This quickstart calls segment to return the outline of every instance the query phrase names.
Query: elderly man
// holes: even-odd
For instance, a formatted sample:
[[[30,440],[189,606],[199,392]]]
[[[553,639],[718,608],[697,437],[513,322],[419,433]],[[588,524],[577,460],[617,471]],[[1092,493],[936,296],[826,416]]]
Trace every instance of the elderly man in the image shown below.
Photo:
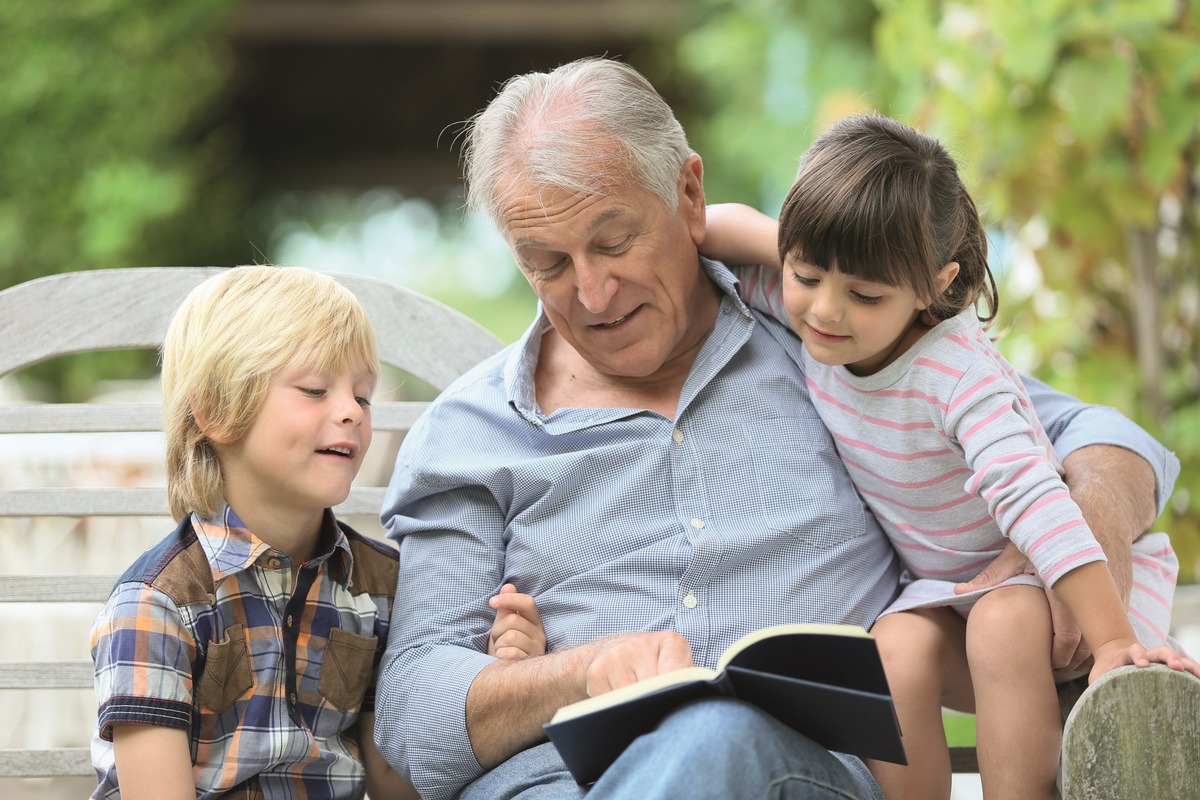
[[[749,631],[786,621],[870,624],[898,591],[897,560],[854,489],[806,394],[798,341],[783,324],[740,303],[731,273],[697,253],[706,232],[702,166],[669,108],[645,79],[627,66],[600,58],[512,79],[469,127],[466,156],[469,202],[495,221],[540,300],[539,316],[520,341],[477,367],[442,394],[403,444],[381,518],[403,551],[395,620],[379,684],[377,742],[390,763],[409,776],[425,798],[461,797],[880,797],[878,788],[860,761],[824,749],[737,700],[716,700],[687,705],[629,748],[591,789],[576,786],[540,728],[558,707],[674,668],[712,664],[729,644]],[[1111,410],[1092,408],[1033,383],[1036,406],[1065,463],[1074,492],[1118,557],[1155,517],[1155,489],[1166,498],[1177,466],[1155,442]],[[536,597],[549,642],[546,656],[500,662],[487,654],[491,598],[506,581]],[[1016,567],[994,564],[988,581]]]

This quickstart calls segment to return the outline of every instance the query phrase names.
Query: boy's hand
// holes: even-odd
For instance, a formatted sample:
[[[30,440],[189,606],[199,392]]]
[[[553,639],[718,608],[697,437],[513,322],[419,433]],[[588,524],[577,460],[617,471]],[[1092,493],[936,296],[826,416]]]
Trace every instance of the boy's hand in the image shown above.
[[[500,588],[500,593],[490,598],[489,605],[498,612],[489,635],[488,654],[503,659],[517,659],[546,654],[546,635],[534,599],[530,595],[518,593],[514,584],[505,584]]]

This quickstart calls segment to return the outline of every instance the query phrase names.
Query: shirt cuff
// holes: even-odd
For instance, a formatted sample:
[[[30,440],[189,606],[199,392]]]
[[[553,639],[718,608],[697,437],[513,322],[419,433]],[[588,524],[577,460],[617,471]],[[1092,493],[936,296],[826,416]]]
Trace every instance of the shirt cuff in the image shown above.
[[[409,778],[424,800],[456,797],[463,787],[485,771],[476,759],[467,734],[465,714],[467,693],[478,673],[497,660],[492,656],[455,646],[439,646],[428,649],[415,649],[399,656],[385,668],[380,685],[381,697],[376,712],[377,741],[381,724],[401,733],[400,752],[393,746],[382,752],[390,758],[400,755]],[[387,719],[393,715],[384,710],[398,709],[400,719]],[[388,701],[392,696],[401,701],[394,704]]]
[[[100,737],[106,741],[112,742],[112,726],[118,724],[141,724],[188,730],[190,726],[191,716],[191,708],[188,704],[174,701],[142,697],[112,697],[99,708],[98,720]]]

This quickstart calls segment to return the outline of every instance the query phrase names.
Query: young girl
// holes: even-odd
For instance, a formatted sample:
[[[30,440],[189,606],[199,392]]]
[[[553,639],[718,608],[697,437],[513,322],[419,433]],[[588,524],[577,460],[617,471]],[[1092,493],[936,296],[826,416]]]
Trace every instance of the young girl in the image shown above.
[[[164,430],[167,442],[167,493],[178,528],[140,557],[118,582],[91,632],[99,713],[91,751],[99,782],[91,797],[98,799],[246,797],[362,798],[367,788],[375,800],[416,798],[416,790],[389,768],[373,742],[375,670],[387,640],[397,581],[398,555],[392,547],[359,534],[335,518],[331,508],[345,500],[371,440],[370,400],[378,372],[375,338],[365,311],[351,292],[328,276],[298,268],[241,267],[211,277],[191,292],[169,326],[163,349]],[[545,652],[545,636],[531,598],[507,584],[489,602],[497,614],[488,641],[489,654],[512,659]]]
[[[912,580],[874,626],[904,735],[909,767],[873,762],[872,769],[889,799],[949,797],[950,767],[941,718],[942,705],[976,711],[981,778],[987,798],[1052,798],[1055,792],[1061,721],[1050,660],[1051,620],[1043,586],[1053,588],[1077,619],[1095,657],[1090,680],[1120,665],[1159,662],[1200,675],[1200,666],[1165,646],[1177,563],[1165,534],[1144,535],[1134,546],[1134,588],[1127,614],[1097,543],[1062,481],[1059,465],[1017,374],[992,345],[981,324],[994,318],[998,298],[986,260],[986,234],[952,159],[938,142],[884,116],[845,118],[816,140],[806,154],[780,214],[777,250],[771,246],[776,228],[768,219],[744,207],[712,208],[704,252],[738,263],[783,264],[782,276],[772,267],[738,271],[748,303],[789,321],[805,345],[805,368],[810,395],[863,497],[895,546]],[[969,580],[1000,553],[1010,538],[1031,561],[1039,576],[1019,576],[989,591],[955,595],[954,583]],[[976,316],[980,298],[988,314]]]

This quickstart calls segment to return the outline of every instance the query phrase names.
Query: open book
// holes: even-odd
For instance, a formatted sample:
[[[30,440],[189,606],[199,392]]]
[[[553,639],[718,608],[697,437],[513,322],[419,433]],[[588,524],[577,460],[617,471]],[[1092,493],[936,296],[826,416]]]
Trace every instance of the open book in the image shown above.
[[[693,667],[666,673],[560,708],[544,728],[575,779],[582,784],[594,782],[636,737],[653,730],[670,711],[694,699],[727,695],[753,704],[828,749],[904,765],[906,761],[897,721],[874,639],[862,628],[850,625],[790,624],[766,628],[744,636],[726,650],[715,669]]]

